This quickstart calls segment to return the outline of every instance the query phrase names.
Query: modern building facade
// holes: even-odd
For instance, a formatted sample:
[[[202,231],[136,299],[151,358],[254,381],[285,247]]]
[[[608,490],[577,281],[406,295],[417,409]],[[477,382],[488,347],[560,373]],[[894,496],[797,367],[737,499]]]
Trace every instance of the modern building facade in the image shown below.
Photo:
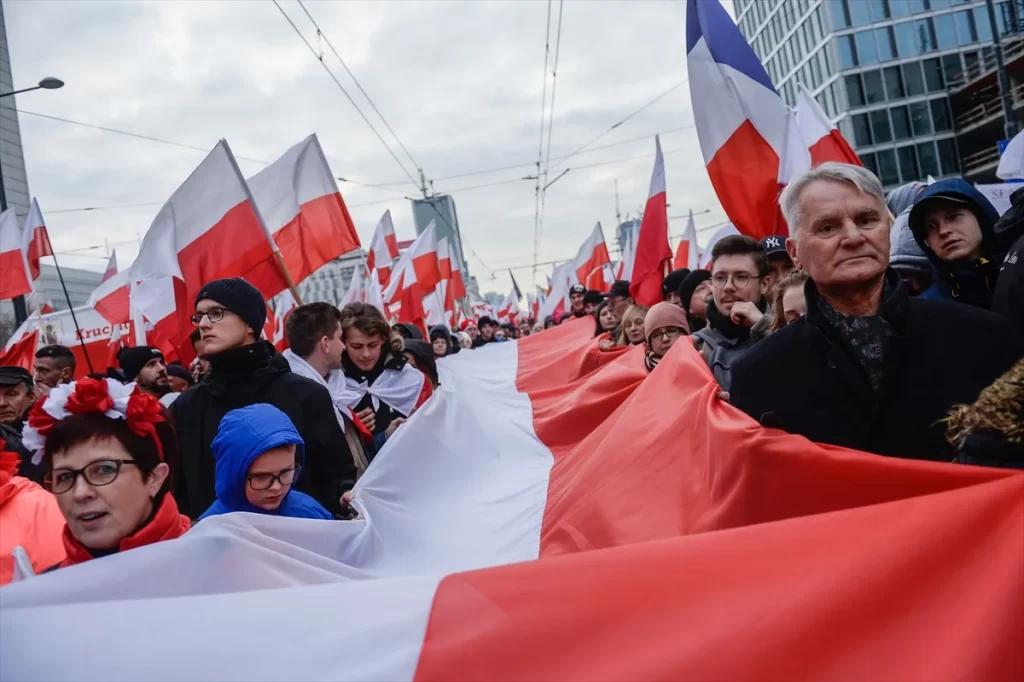
[[[30,199],[15,100],[16,96],[0,97],[0,180],[7,207],[15,209],[18,216],[23,218],[29,211]],[[2,3],[0,3],[0,93],[15,91]]]
[[[351,283],[356,267],[362,264],[365,258],[365,253],[361,250],[355,250],[327,263],[299,283],[296,287],[304,303],[319,302],[327,302],[337,306],[343,299]]]
[[[985,0],[734,0],[738,26],[764,65],[784,100],[792,106],[800,83],[806,86],[857,152],[864,164],[877,174],[887,189],[912,180],[960,174],[960,162],[948,89],[965,69],[992,57],[993,36]],[[1020,32],[1021,0],[1000,0],[995,3],[998,32],[1005,38]]]

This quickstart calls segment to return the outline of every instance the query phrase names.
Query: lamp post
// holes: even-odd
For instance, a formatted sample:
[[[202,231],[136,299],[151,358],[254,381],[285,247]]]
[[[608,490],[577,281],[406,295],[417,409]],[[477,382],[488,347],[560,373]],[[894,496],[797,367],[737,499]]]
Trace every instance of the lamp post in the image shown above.
[[[64,86],[64,82],[58,78],[50,77],[46,77],[39,81],[37,85],[32,87],[4,93],[0,93],[0,98],[12,96],[17,94],[41,89],[50,90],[58,89]],[[24,296],[17,296],[12,301],[15,314],[16,324],[20,326],[27,318],[27,308]],[[3,177],[3,173],[2,164],[0,164],[0,212],[6,211],[8,207]]]

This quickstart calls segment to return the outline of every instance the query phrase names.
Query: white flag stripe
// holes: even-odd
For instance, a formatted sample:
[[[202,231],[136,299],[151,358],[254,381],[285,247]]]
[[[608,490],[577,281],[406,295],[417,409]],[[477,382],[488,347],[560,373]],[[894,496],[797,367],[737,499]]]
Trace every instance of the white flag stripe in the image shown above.
[[[297,216],[302,205],[326,195],[337,193],[338,188],[322,153],[315,133],[289,149],[277,161],[246,180],[261,215],[271,233],[283,228]]]

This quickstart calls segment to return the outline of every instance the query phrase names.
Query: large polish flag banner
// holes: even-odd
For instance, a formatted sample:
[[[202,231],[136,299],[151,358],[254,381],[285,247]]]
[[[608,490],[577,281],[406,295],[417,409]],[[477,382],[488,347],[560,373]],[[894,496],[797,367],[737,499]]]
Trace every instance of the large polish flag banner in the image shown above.
[[[110,339],[117,329],[119,337],[127,338],[131,337],[131,324],[112,324],[89,306],[75,307],[73,319],[70,310],[65,310],[31,316],[13,333],[6,346],[7,350],[32,335],[36,335],[38,346],[33,351],[48,345],[58,344],[68,347],[76,358],[75,378],[82,378],[90,372],[90,362],[93,369],[101,373],[108,367],[107,362]],[[76,331],[76,320],[80,333]]]
[[[777,202],[779,165],[786,133],[788,109],[778,94],[767,73],[735,24],[718,0],[687,0],[686,36],[689,83],[699,141],[708,173],[719,200],[730,219],[742,233],[757,239],[774,234],[781,221]]]
[[[52,247],[38,201],[33,197],[29,212],[26,217],[22,233],[25,254],[29,266],[30,274],[32,281],[38,279],[40,272],[40,258],[53,255]]]
[[[354,489],[358,521],[318,521],[236,513],[205,519],[183,536],[10,584],[2,590],[0,679],[545,680],[819,680],[1022,679],[1020,642],[1024,634],[1024,538],[1024,475],[1010,471],[875,456],[828,446],[762,427],[716,396],[719,388],[691,345],[678,342],[650,375],[644,368],[642,347],[629,348],[609,362],[587,364],[594,325],[578,319],[535,336],[441,359],[439,389],[386,444]],[[265,622],[267,614],[293,614],[286,628],[239,628],[238,623]],[[937,623],[968,623],[948,636],[921,636]],[[113,642],[121,646],[117,656],[88,656]],[[253,651],[304,651],[302,656],[254,656]],[[40,657],[39,641],[63,642]],[[339,607],[348,621],[359,627],[339,627]]]
[[[150,290],[154,285],[163,290],[163,278],[170,278],[174,286],[176,343],[183,341],[192,330],[188,321],[195,297],[205,283],[225,277],[243,277],[258,267],[275,260],[275,245],[271,235],[260,218],[248,188],[226,141],[222,139],[163,206],[144,237],[140,252],[130,269],[131,283],[138,283],[140,299],[152,303],[159,301],[159,292]],[[281,270],[270,269],[258,284],[267,299],[288,287]],[[157,312],[145,307],[141,310],[154,324],[158,324]]]
[[[668,240],[667,198],[663,155],[660,143],[660,137],[655,136],[656,156],[650,184],[649,195],[644,211],[633,257],[632,275],[630,281],[630,294],[640,305],[651,306],[662,300],[662,286],[666,267],[672,258],[672,253]]]
[[[328,262],[361,246],[354,225],[316,135],[312,134],[288,150],[276,161],[246,181],[257,208],[294,282],[300,282]],[[282,292],[280,267],[275,259],[265,259],[259,266],[245,273],[246,279],[268,296]]]
[[[24,250],[24,241],[22,237],[22,228],[13,207],[0,214],[0,299],[9,299],[28,294],[32,292],[32,286]]]

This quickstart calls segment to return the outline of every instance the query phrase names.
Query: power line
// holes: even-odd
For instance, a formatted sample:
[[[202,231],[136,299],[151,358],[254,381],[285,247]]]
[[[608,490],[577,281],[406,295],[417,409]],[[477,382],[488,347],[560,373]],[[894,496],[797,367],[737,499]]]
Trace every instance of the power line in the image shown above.
[[[563,161],[576,155],[606,135],[619,127],[635,116],[662,99],[672,92],[688,82],[688,77],[685,78],[625,117],[611,126],[606,130],[572,152],[558,160]]]
[[[328,74],[353,107],[399,166],[414,186],[419,187],[415,179],[370,121],[324,61],[322,55],[318,54],[316,50],[305,38],[300,30],[283,9],[277,0],[272,0],[275,6]]]
[[[546,96],[547,72],[550,49],[551,0],[547,1],[547,15],[545,37],[545,49],[544,64],[542,74],[542,99],[539,132],[539,139],[536,166],[535,207],[534,258],[535,262],[539,245],[539,233],[541,161],[544,137],[544,121],[546,110]],[[536,273],[534,269],[534,278]]]
[[[317,30],[318,35],[323,37],[324,41],[346,71],[362,94],[401,148],[412,164],[418,169],[422,167],[412,156],[363,87],[337,51],[327,36],[321,29],[301,0],[297,0],[298,4]]]
[[[557,74],[560,51],[560,38],[561,34],[564,0],[559,0],[559,9],[554,62],[552,70],[552,92],[548,124],[548,137],[543,176],[544,185],[540,190],[540,197],[539,218],[535,232],[535,251],[539,250],[539,243],[542,237],[547,188],[550,184],[548,180],[550,167],[550,159],[553,123],[555,108],[555,99],[557,84]]]

